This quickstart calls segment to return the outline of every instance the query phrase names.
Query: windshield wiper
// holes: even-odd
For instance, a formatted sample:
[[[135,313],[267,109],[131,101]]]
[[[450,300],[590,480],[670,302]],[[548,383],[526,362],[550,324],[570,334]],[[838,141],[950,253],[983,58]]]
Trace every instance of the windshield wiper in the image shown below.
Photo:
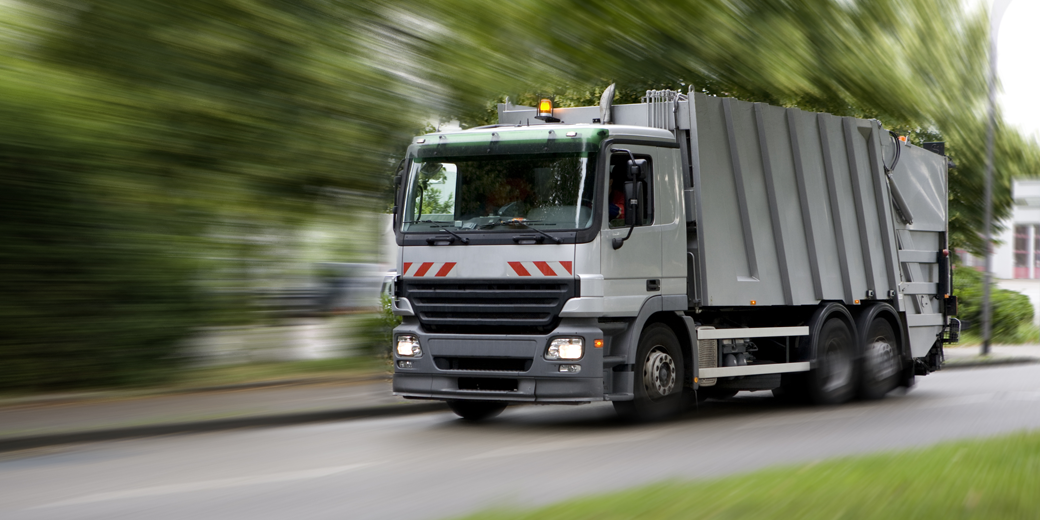
[[[464,237],[456,233],[445,228],[442,228],[440,231],[447,233],[454,237],[458,238],[463,245],[468,244],[470,240],[466,237]]]
[[[562,243],[562,240],[537,228],[528,225],[524,222],[520,220],[520,223],[523,223],[527,229],[529,229],[546,237],[558,244]],[[517,235],[519,236],[514,236],[514,240],[518,240],[522,235]]]
[[[405,221],[402,223],[422,223],[435,224],[433,223],[439,224],[443,224],[443,222],[441,221],[427,220],[411,220],[409,221]]]
[[[523,225],[525,229],[531,230],[543,236],[548,238],[557,244],[562,243],[562,240],[537,228],[529,225],[530,223],[543,222],[539,220],[531,220],[516,218],[511,219],[504,219],[487,224],[483,228],[488,229],[502,224],[513,225]],[[513,237],[515,241],[521,240],[524,235],[518,235]]]
[[[544,221],[540,220],[529,220],[518,217],[512,218],[501,218],[497,221],[488,223],[481,226],[484,229],[489,229],[504,224],[509,225],[520,224],[530,228],[529,223],[540,223]]]

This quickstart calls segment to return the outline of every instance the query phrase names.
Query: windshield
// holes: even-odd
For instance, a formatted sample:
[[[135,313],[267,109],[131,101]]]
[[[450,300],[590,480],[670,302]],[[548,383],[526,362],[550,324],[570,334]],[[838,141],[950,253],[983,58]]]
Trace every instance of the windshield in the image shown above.
[[[439,157],[413,158],[403,215],[402,232],[436,232],[442,229],[469,231],[506,230],[528,227],[547,231],[585,229],[591,225],[593,215],[595,154],[575,153]]]

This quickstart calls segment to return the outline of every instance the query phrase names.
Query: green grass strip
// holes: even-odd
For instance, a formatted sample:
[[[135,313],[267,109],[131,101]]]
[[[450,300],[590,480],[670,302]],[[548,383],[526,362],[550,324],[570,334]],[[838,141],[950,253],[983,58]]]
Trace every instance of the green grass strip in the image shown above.
[[[921,450],[828,460],[824,462],[768,469],[709,481],[663,482],[625,491],[571,500],[530,511],[487,510],[466,518],[495,519],[619,519],[642,518],[665,519],[784,519],[1040,519],[1040,433],[1020,433],[1000,438],[947,443]]]

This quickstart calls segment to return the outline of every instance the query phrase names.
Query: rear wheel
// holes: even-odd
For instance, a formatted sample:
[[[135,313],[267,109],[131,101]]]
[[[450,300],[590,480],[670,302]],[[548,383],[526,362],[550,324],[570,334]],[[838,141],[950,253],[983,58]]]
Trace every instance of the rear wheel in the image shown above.
[[[830,317],[823,325],[816,340],[816,368],[808,373],[809,394],[815,404],[836,405],[849,401],[854,395],[857,387],[857,367],[855,361],[855,341],[848,325],[842,318]]]
[[[862,398],[872,400],[881,398],[898,385],[902,371],[899,346],[891,324],[883,318],[875,317],[870,324],[862,346],[862,379],[860,387],[860,394]]]
[[[634,399],[630,401],[615,401],[614,406],[619,416],[628,420],[654,420],[676,414],[681,410],[684,378],[683,361],[679,343],[674,333],[668,326],[658,323],[644,329],[637,349],[634,379]]]
[[[491,401],[460,400],[456,400],[447,402],[452,411],[460,417],[468,421],[478,421],[490,418],[498,415],[507,407],[507,403],[503,402]]]

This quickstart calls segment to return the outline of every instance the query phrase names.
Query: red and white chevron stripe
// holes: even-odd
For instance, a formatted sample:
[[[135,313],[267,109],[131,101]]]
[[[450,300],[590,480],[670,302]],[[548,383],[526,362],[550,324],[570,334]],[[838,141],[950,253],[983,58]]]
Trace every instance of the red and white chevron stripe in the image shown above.
[[[572,275],[572,261],[518,261],[514,262],[507,262],[511,269],[507,270],[507,276],[534,277],[549,277],[568,276]]]
[[[456,262],[404,262],[403,267],[403,276],[410,277],[448,277],[449,273],[453,273],[453,269],[456,265]]]

